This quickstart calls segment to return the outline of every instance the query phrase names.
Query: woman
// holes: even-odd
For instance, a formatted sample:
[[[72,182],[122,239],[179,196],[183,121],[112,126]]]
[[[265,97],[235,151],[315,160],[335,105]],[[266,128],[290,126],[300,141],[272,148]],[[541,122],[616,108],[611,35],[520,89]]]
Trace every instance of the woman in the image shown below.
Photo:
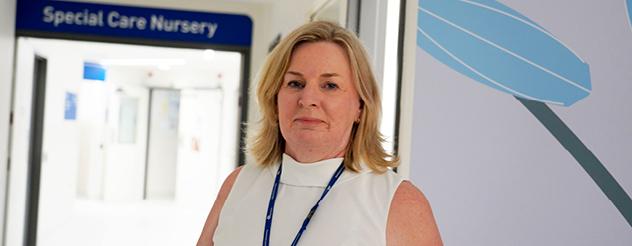
[[[257,89],[257,96],[263,117],[258,134],[250,141],[249,150],[258,164],[239,167],[226,179],[211,210],[197,245],[437,245],[442,244],[429,204],[421,192],[390,169],[398,164],[398,159],[386,153],[381,146],[383,139],[378,131],[378,120],[380,113],[379,91],[365,53],[359,41],[353,34],[334,24],[326,22],[312,22],[300,27],[283,39],[266,60]]]

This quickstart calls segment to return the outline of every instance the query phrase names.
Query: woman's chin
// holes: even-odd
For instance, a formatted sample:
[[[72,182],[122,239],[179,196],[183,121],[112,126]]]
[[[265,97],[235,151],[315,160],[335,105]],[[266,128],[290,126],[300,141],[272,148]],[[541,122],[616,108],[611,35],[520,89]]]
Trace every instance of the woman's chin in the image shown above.
[[[316,146],[323,145],[324,141],[322,141],[322,139],[315,136],[302,136],[298,138],[296,142],[301,145],[306,146]]]
[[[300,134],[296,134],[293,138],[294,141],[292,141],[296,147],[302,146],[301,147],[311,148],[326,145],[327,141],[324,141],[324,139],[317,131],[313,131],[311,132],[303,132]]]

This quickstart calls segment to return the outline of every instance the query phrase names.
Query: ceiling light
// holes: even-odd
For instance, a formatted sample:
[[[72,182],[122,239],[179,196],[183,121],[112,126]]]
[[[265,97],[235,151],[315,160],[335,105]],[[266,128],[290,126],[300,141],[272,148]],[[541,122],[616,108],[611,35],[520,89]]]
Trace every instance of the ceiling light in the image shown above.
[[[211,49],[207,49],[203,51],[203,59],[208,61],[213,59],[215,55],[216,51]]]
[[[157,67],[164,66],[181,66],[186,64],[186,61],[183,59],[153,59],[136,58],[132,59],[104,59],[99,63],[105,66],[159,66]]]

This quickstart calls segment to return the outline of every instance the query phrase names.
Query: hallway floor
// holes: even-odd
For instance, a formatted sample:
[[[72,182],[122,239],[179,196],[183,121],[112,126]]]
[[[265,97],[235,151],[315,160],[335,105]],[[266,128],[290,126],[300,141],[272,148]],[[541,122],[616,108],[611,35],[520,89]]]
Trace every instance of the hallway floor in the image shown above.
[[[81,245],[107,246],[112,245],[120,246],[129,245],[195,245],[206,216],[198,214],[203,212],[199,208],[196,216],[195,211],[178,209],[174,201],[109,202],[86,200],[77,200],[75,204],[75,212],[68,221],[64,223],[54,231],[44,232],[39,232],[38,245],[47,246],[55,246],[62,245],[66,246]]]

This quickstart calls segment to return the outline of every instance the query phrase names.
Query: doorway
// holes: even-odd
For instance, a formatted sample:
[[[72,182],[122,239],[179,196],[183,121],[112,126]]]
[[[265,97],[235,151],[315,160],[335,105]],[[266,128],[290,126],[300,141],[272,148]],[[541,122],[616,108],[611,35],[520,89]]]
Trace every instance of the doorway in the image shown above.
[[[205,49],[177,48],[20,37],[17,43],[15,100],[14,107],[15,117],[11,152],[13,157],[9,189],[6,245],[35,242],[39,245],[189,245],[194,244],[222,180],[237,166],[240,149],[240,117],[245,109],[240,106],[239,99],[242,92],[247,56],[240,52]],[[22,85],[29,79],[34,79],[33,72],[38,63],[32,61],[36,55],[46,59],[47,70],[44,96],[29,95],[36,87]],[[27,155],[29,148],[41,156],[40,176],[30,174]],[[42,133],[18,126],[29,122],[41,124]],[[40,135],[42,141],[39,151],[28,138]],[[41,111],[42,118],[28,117],[28,113]],[[28,100],[43,98],[41,104]],[[39,183],[37,191],[32,183]]]

